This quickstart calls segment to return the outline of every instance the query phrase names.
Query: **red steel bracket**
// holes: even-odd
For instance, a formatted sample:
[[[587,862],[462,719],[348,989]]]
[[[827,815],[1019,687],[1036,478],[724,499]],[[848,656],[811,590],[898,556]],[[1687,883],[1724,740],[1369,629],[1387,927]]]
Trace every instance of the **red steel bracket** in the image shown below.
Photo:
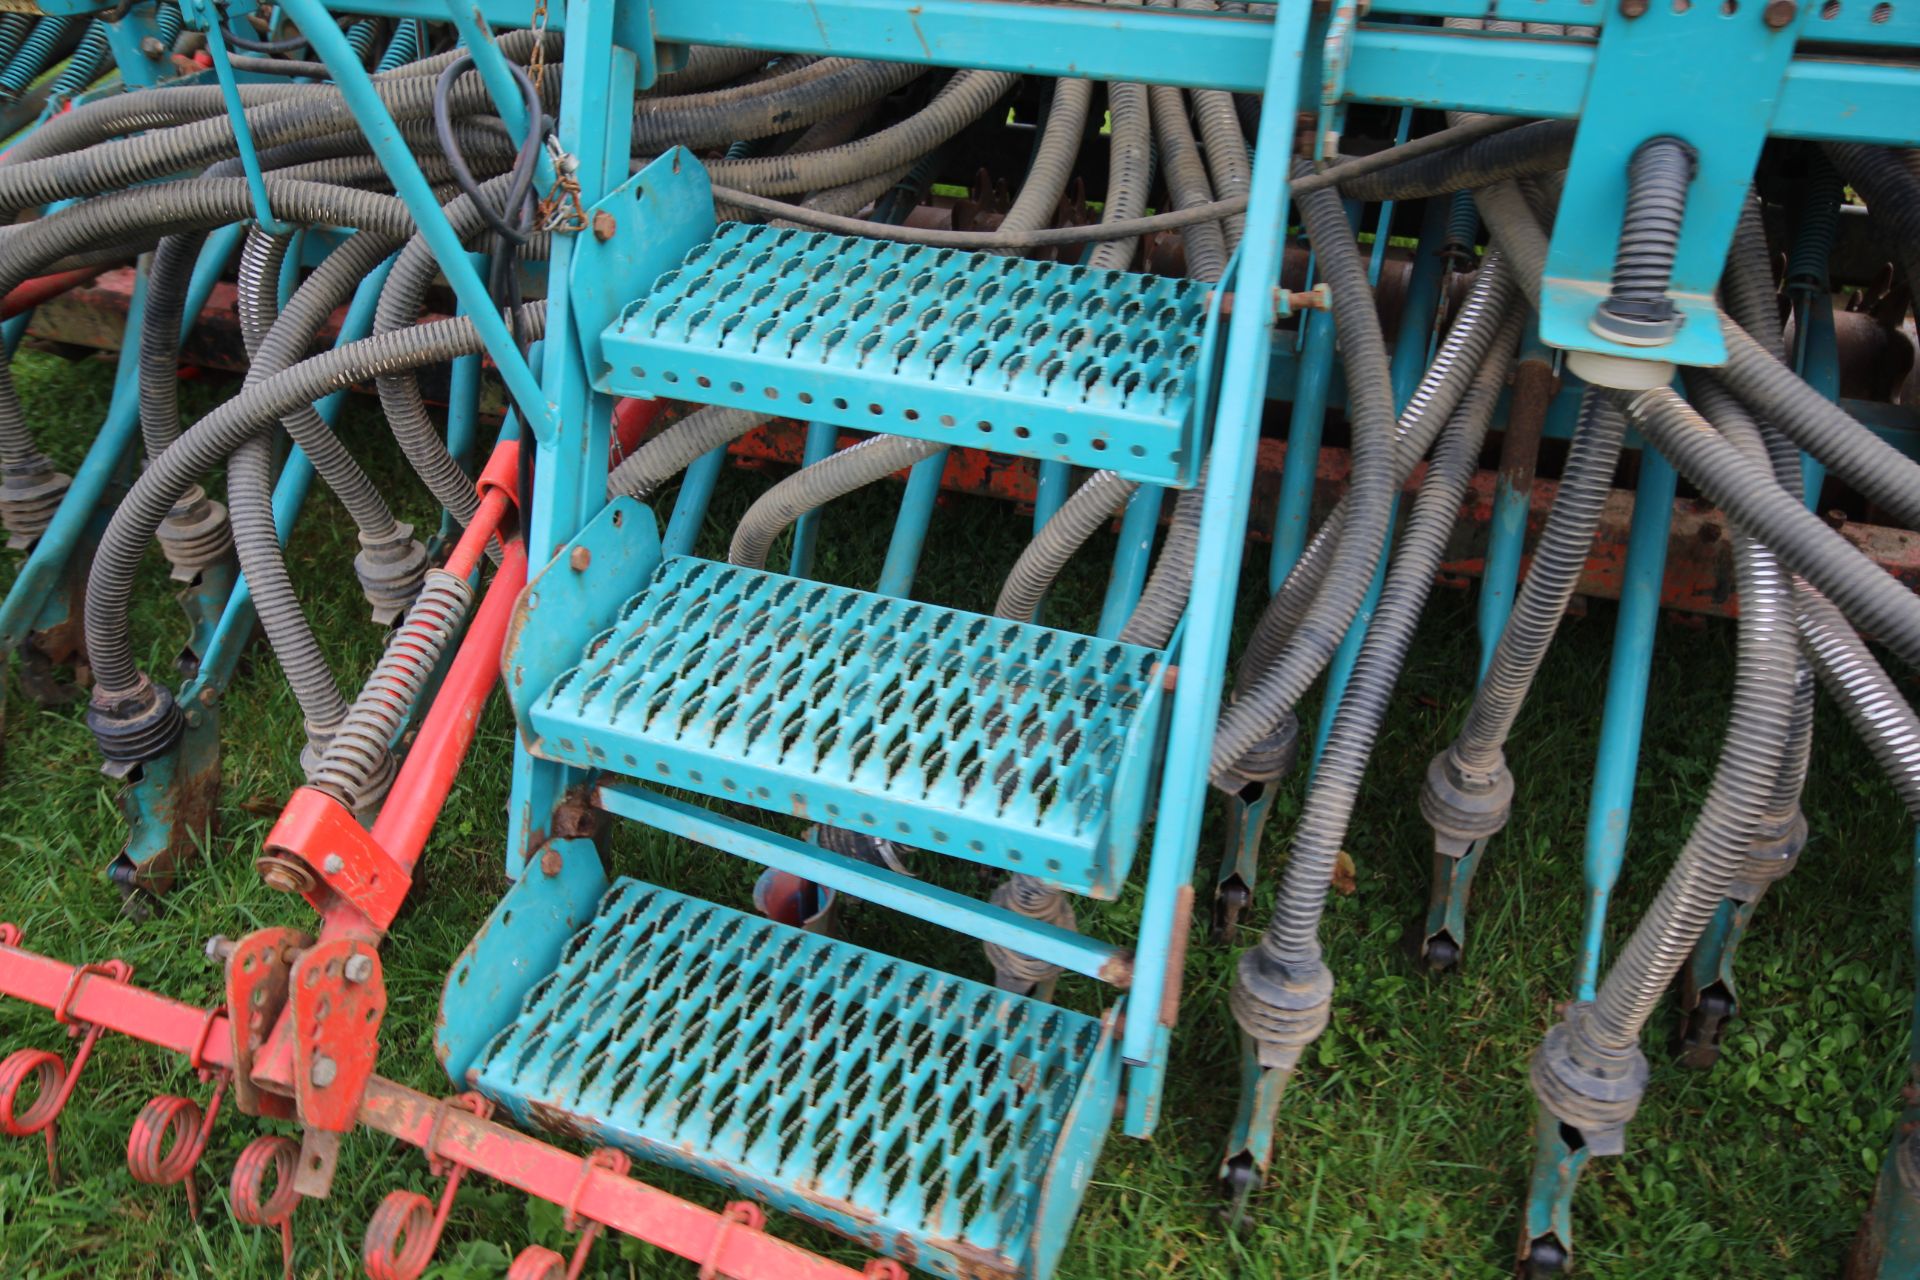
[[[318,910],[325,914],[330,898],[342,899],[364,915],[377,930],[384,932],[397,914],[411,886],[410,873],[353,818],[351,811],[335,797],[313,787],[296,788],[265,842],[266,857],[295,872],[303,895]],[[301,866],[311,874],[298,877]]]
[[[354,1127],[368,1079],[372,1078],[377,1054],[377,1035],[387,1002],[377,951],[369,944],[345,937],[319,942],[302,953],[293,968],[290,1006],[293,1041],[293,1085],[298,1118],[309,1128],[340,1134]]]
[[[258,930],[231,944],[226,961],[227,1014],[235,1106],[245,1115],[286,1115],[286,1099],[260,1091],[251,1080],[255,1057],[268,1038],[286,1002],[293,961],[314,942],[310,935],[292,928],[277,927]]]

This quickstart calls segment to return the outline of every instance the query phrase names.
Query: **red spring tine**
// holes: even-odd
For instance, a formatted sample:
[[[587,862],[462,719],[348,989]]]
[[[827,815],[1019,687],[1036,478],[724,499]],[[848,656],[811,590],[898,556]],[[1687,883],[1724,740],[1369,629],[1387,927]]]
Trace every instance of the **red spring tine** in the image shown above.
[[[128,1170],[136,1180],[153,1186],[184,1184],[191,1215],[198,1219],[200,1208],[194,1170],[205,1151],[228,1084],[227,1073],[205,1066],[204,1053],[211,1031],[224,1009],[219,1007],[207,1011],[189,1056],[190,1065],[205,1079],[214,1080],[214,1089],[204,1115],[194,1100],[169,1094],[153,1098],[140,1112],[130,1133],[127,1151]]]
[[[568,1272],[567,1260],[557,1253],[540,1245],[529,1245],[516,1255],[507,1272],[507,1280],[561,1280]]]
[[[19,947],[23,936],[22,931],[18,926],[8,922],[0,922],[0,946]]]
[[[397,1190],[387,1194],[369,1222],[363,1244],[363,1265],[369,1280],[416,1280],[427,1269],[437,1248],[439,1232],[435,1227],[437,1217],[433,1200],[416,1192]],[[449,1191],[457,1182],[451,1176],[448,1181]]]
[[[363,1243],[363,1264],[370,1280],[417,1280],[431,1263],[467,1166],[438,1152],[439,1139],[449,1109],[457,1107],[484,1119],[491,1115],[492,1103],[476,1093],[462,1093],[439,1101],[425,1148],[430,1171],[446,1179],[438,1205],[422,1194],[401,1190],[389,1193],[370,1220]]]
[[[892,1259],[871,1259],[863,1269],[863,1275],[871,1280],[909,1280],[908,1273],[902,1264]]]
[[[101,975],[124,984],[132,976],[132,966],[118,959],[101,964],[81,965],[74,970],[61,997],[52,1009],[56,1020],[69,1026],[69,1035],[85,1033],[70,1069],[57,1054],[37,1049],[19,1049],[0,1062],[0,1130],[11,1136],[27,1136],[37,1132],[44,1134],[51,1183],[58,1185],[57,1120],[70,1098],[102,1029],[74,1022],[69,1010],[82,984],[89,975]],[[35,1081],[38,1093],[23,1113],[18,1106],[20,1092],[29,1080]],[[5,925],[10,937],[0,937],[6,946],[18,945],[19,928]]]
[[[294,1177],[299,1155],[299,1144],[290,1138],[276,1135],[264,1135],[249,1142],[235,1165],[230,1185],[231,1206],[234,1216],[244,1224],[259,1227],[278,1227],[281,1235],[285,1280],[294,1280],[292,1217],[300,1197],[294,1186]],[[272,1190],[268,1190],[269,1174],[272,1179]]]
[[[764,1228],[765,1216],[760,1206],[748,1201],[730,1202],[723,1210],[708,1250],[708,1257],[697,1273],[698,1280],[713,1280],[720,1275],[718,1268],[723,1247],[731,1231],[736,1227],[756,1231]]]
[[[588,1219],[583,1223],[576,1206],[595,1169],[604,1169],[622,1178],[631,1170],[631,1159],[623,1152],[610,1148],[600,1148],[588,1154],[583,1160],[579,1174],[564,1206],[564,1226],[566,1230],[580,1232],[572,1257],[565,1270],[565,1280],[577,1280],[583,1270],[589,1253],[603,1228],[601,1223]],[[539,1272],[530,1272],[529,1276],[539,1276]]]

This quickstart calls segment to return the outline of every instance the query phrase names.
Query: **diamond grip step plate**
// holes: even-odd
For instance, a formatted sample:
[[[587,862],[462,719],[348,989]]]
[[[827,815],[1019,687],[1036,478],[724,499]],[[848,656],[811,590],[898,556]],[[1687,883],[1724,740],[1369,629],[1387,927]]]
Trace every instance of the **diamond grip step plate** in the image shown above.
[[[494,1037],[468,1078],[519,1120],[701,1174],[940,1274],[967,1277],[1046,1272],[1075,1210],[1112,1115],[1118,1063],[1104,1025],[1089,1017],[633,880],[619,880],[608,891],[594,919],[569,942],[556,969],[529,992],[518,1020]]]
[[[625,395],[687,399],[1112,470],[1138,480],[1178,485],[1192,483],[1196,464],[1196,383],[1206,318],[1205,287],[1192,281],[798,230],[725,223],[602,334],[606,390]]]
[[[664,560],[644,589],[527,710],[539,755],[820,821],[1031,874],[1095,896],[1112,897],[1132,860],[1164,710],[1159,651],[690,557]]]

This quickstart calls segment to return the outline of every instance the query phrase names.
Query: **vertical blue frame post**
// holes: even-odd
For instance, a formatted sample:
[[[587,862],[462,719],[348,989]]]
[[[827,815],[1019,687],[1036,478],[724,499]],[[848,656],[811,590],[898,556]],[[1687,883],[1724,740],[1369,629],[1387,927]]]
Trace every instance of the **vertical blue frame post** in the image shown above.
[[[549,263],[548,307],[541,385],[552,406],[547,428],[529,418],[537,444],[533,508],[526,534],[530,578],[604,505],[612,398],[594,391],[578,336],[570,283],[576,240],[569,234],[553,237]],[[569,70],[563,81],[558,136],[560,148],[575,159],[582,206],[591,207],[627,176],[632,114],[607,104],[631,102],[639,66],[636,53],[617,44],[617,2],[592,0],[568,15],[563,55]],[[514,756],[506,870],[517,880],[530,852],[545,838],[547,821],[574,775],[562,765],[535,759],[517,741]]]
[[[911,468],[876,590],[881,594],[903,598],[910,595],[932,516],[936,506],[949,450],[942,449],[918,462]]]
[[[1178,907],[1191,883],[1204,799],[1209,787],[1208,758],[1222,693],[1271,349],[1273,313],[1262,307],[1243,307],[1231,316],[1196,558],[1208,571],[1195,576],[1179,653],[1180,677],[1173,699],[1167,752],[1135,956],[1135,974],[1122,1041],[1122,1057],[1136,1069],[1129,1073],[1126,1131],[1141,1136],[1153,1129],[1165,1067],[1166,1030],[1160,1019],[1175,931],[1192,927]],[[1289,202],[1287,160],[1291,150],[1292,113],[1271,110],[1263,115],[1257,139],[1248,215],[1235,286],[1239,297],[1267,297],[1278,283]],[[1269,102],[1296,101],[1311,5],[1305,0],[1281,0],[1275,10],[1265,89]]]
[[[1595,997],[1608,906],[1624,860],[1660,603],[1677,478],[1674,468],[1654,448],[1644,447],[1631,523],[1589,808],[1583,869],[1586,903],[1577,977],[1578,1000],[1591,1000]]]

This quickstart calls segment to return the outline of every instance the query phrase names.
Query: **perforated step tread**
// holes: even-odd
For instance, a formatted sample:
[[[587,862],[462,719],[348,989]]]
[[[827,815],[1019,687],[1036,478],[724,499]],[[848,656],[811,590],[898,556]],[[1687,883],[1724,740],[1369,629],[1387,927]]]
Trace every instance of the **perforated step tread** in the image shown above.
[[[689,557],[666,559],[645,586],[527,710],[539,755],[761,807],[1033,874],[1097,896],[1112,896],[1132,857],[1164,707],[1160,651]]]
[[[942,1275],[1031,1274],[1048,1250],[1036,1242],[1071,1219],[1111,1114],[1116,1065],[1103,1024],[1092,1018],[633,880],[620,880],[607,892],[594,919],[569,943],[557,968],[529,993],[520,1017],[491,1042],[468,1079],[519,1120],[702,1174]],[[1056,1155],[1068,1133],[1074,1150],[1054,1178]]]
[[[724,223],[602,334],[602,349],[620,393],[696,400],[1120,471],[1133,479],[1191,484],[1197,462],[1194,409],[1206,317],[1206,288],[1193,281],[790,229]]]

